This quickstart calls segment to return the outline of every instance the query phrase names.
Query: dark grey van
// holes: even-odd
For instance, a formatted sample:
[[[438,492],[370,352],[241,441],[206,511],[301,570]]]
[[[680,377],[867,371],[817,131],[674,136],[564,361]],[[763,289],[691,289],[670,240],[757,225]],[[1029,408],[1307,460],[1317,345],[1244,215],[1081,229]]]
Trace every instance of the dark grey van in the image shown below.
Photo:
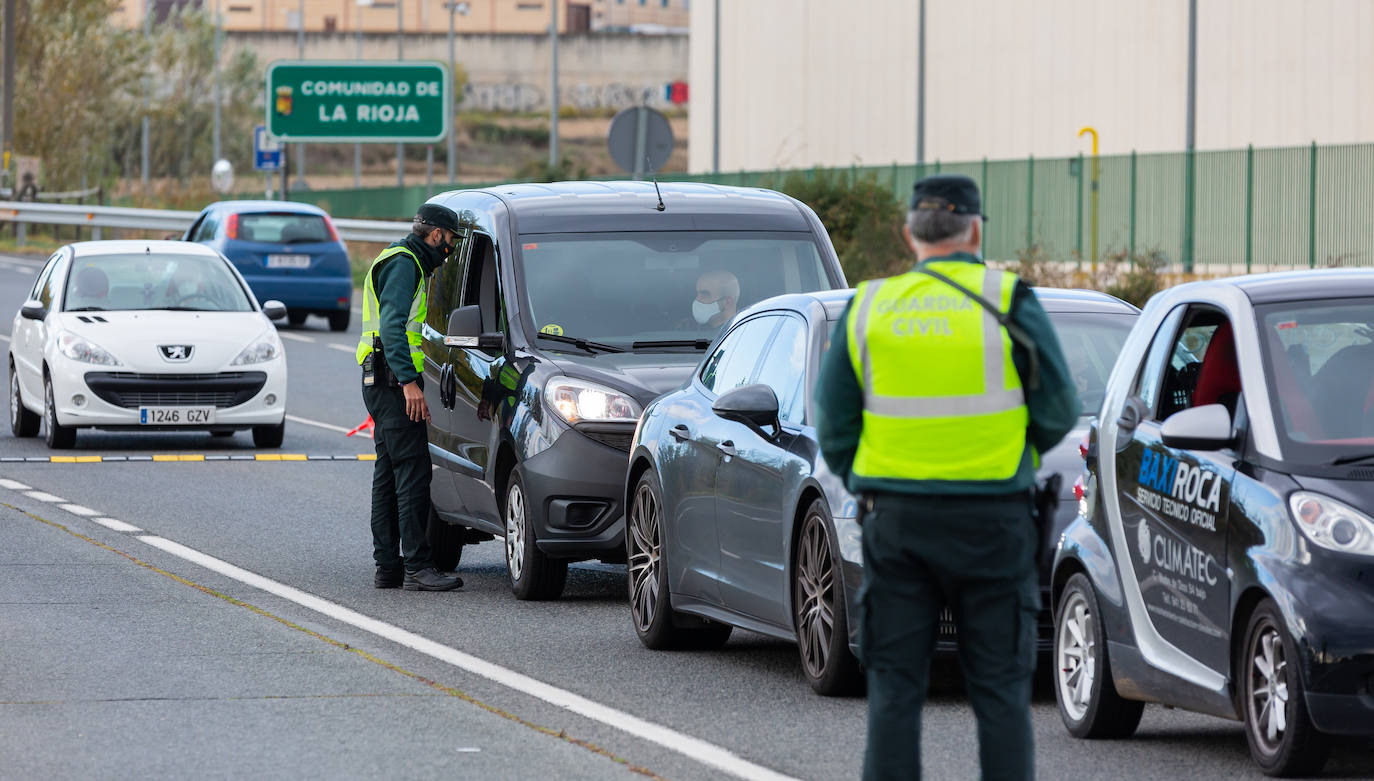
[[[645,404],[681,384],[734,313],[774,295],[842,288],[847,285],[829,238],[811,208],[774,191],[686,183],[570,182],[447,192],[430,199],[459,213],[465,229],[451,259],[432,278],[424,337],[426,398],[431,409],[430,450],[435,466],[430,536],[440,568],[456,567],[463,544],[504,537],[509,582],[518,599],[553,599],[561,594],[570,560],[624,561],[624,483],[631,440]]]

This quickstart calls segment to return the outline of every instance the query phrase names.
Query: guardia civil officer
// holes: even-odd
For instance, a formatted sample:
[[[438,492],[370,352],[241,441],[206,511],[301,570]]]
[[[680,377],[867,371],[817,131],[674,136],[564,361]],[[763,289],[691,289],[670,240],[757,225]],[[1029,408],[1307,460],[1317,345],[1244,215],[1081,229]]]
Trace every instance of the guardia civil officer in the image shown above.
[[[362,389],[364,403],[373,420],[376,455],[372,491],[371,524],[376,569],[374,584],[377,588],[395,588],[403,585],[406,590],[443,591],[461,587],[461,578],[435,570],[426,536],[430,504],[431,461],[429,457],[426,426],[430,415],[422,390],[424,360],[421,348],[429,277],[449,256],[460,228],[455,212],[441,205],[427,204],[420,206],[409,235],[383,250],[371,265],[364,284],[362,333],[356,355],[363,372]]]
[[[983,217],[977,186],[965,176],[933,176],[916,183],[904,233],[919,262],[908,274],[860,283],[824,357],[815,396],[819,442],[827,463],[861,499],[864,568],[859,645],[868,680],[868,737],[864,767],[865,779],[917,778],[920,774],[920,722],[941,608],[948,605],[956,621],[960,664],[977,721],[981,764],[984,779],[1030,779],[1034,773],[1030,702],[1039,598],[1036,563],[1038,536],[1031,511],[1038,454],[1051,449],[1071,428],[1080,412],[1076,392],[1051,322],[1031,292],[1015,275],[986,267],[979,257]]]

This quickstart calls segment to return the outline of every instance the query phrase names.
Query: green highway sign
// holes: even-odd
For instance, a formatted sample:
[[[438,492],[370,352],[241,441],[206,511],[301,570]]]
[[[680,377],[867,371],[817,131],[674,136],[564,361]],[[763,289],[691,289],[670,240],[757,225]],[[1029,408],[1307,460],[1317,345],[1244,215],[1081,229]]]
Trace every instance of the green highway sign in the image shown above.
[[[282,60],[269,65],[266,72],[266,122],[269,135],[280,141],[337,142],[392,142],[433,143],[443,140],[450,130],[451,82],[446,65],[437,62],[335,61]]]

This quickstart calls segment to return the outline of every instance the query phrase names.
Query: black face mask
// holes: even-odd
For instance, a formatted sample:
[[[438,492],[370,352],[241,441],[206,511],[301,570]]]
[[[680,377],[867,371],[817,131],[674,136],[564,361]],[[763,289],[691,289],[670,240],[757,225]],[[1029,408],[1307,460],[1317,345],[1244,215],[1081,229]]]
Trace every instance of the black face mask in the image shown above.
[[[452,244],[446,242],[442,242],[435,248],[441,257],[446,258],[452,253],[454,248]]]

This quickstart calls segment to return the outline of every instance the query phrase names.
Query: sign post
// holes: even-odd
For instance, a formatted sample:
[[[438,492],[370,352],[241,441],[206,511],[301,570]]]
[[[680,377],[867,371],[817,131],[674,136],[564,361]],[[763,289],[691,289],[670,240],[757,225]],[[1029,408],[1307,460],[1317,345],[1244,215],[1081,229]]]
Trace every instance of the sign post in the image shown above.
[[[283,60],[270,64],[266,73],[266,132],[278,142],[354,142],[436,143],[444,140],[450,131],[451,80],[446,66],[437,62],[373,62]]]

